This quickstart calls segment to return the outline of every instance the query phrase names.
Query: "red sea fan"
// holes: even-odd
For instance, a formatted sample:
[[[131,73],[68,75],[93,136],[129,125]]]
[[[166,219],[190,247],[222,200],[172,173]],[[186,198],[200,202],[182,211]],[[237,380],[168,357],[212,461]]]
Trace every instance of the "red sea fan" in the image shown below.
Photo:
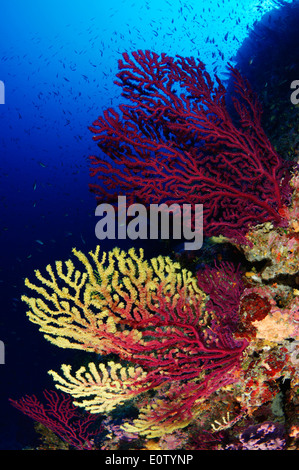
[[[26,396],[18,400],[9,400],[12,405],[34,420],[42,424],[52,431],[64,441],[79,450],[91,450],[93,446],[92,440],[95,436],[96,432],[90,430],[90,425],[96,421],[97,417],[86,412],[83,414],[77,407],[73,405],[71,397],[61,393],[59,394],[54,391],[44,391],[44,396],[46,400],[46,404],[39,402],[36,396]]]
[[[118,112],[110,108],[89,127],[94,134],[93,138],[105,155],[91,156],[91,175],[97,177],[99,182],[90,186],[100,201],[116,201],[118,195],[126,194],[128,203],[139,201],[145,204],[157,203],[204,204],[204,229],[207,236],[221,234],[232,237],[245,230],[249,225],[268,221],[281,222],[280,210],[286,202],[288,187],[285,164],[272,146],[261,126],[261,107],[247,82],[236,69],[229,67],[235,80],[235,95],[233,102],[238,119],[233,120],[227,108],[225,100],[226,90],[218,78],[213,82],[202,62],[193,58],[173,57],[148,51],[132,52],[132,58],[126,52],[120,61],[116,84],[123,88],[122,96],[130,100],[131,104],[121,104]]]

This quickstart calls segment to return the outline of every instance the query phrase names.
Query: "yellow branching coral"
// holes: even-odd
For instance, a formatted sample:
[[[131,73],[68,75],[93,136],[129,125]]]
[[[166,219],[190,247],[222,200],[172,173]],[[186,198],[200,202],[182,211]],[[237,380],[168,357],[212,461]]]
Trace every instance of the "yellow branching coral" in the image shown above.
[[[154,294],[158,287],[162,290],[162,294],[169,297],[176,301],[178,297],[177,291],[184,286],[186,296],[202,295],[191,273],[186,270],[180,270],[180,265],[169,258],[158,257],[153,259],[149,263],[144,259],[143,250],[137,254],[133,248],[127,253],[115,247],[108,255],[105,251],[100,259],[100,247],[97,245],[95,252],[89,252],[91,261],[81,252],[73,248],[73,253],[83,266],[83,272],[76,268],[72,260],[67,260],[64,264],[60,261],[55,262],[55,269],[48,265],[46,269],[48,275],[44,277],[39,270],[35,271],[36,277],[40,285],[35,284],[26,279],[24,284],[38,295],[34,297],[22,296],[22,300],[29,304],[30,310],[26,313],[31,321],[39,325],[39,329],[50,342],[63,348],[72,348],[101,353],[113,352],[120,353],[122,338],[124,342],[124,351],[126,342],[138,342],[141,338],[140,334],[137,329],[126,330],[116,327],[124,321],[138,322],[141,318],[138,307],[142,308],[142,318],[149,317],[154,310]],[[118,338],[118,347],[115,346],[115,338]]]
[[[56,382],[56,388],[70,394],[80,401],[75,401],[74,404],[83,408],[92,413],[106,413],[111,411],[118,405],[122,404],[130,398],[148,389],[146,378],[148,374],[143,371],[141,367],[132,366],[124,367],[110,360],[107,365],[101,364],[97,366],[93,363],[89,363],[87,368],[82,366],[75,374],[75,377],[71,372],[71,366],[63,364],[62,367],[63,377],[54,371],[49,371]]]

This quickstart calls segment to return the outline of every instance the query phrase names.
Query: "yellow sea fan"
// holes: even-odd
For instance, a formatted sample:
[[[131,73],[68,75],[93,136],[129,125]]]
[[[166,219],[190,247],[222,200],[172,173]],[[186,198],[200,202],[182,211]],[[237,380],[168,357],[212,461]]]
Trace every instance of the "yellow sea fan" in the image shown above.
[[[34,292],[35,296],[31,297],[23,294],[22,299],[30,308],[27,314],[30,320],[38,325],[47,340],[60,347],[79,349],[105,354],[112,352],[126,357],[126,342],[133,344],[141,340],[141,335],[137,327],[140,321],[150,318],[156,311],[159,305],[159,296],[171,300],[174,307],[179,297],[178,290],[182,288],[180,296],[185,295],[187,303],[194,297],[203,299],[204,295],[198,287],[196,281],[191,272],[181,268],[179,264],[166,257],[159,256],[146,262],[142,249],[137,253],[133,248],[126,252],[117,248],[100,256],[100,249],[98,245],[94,252],[89,252],[89,256],[73,248],[73,253],[82,266],[76,267],[73,260],[57,261],[54,267],[47,265],[45,276],[37,269],[35,273],[38,284],[25,280],[25,285]],[[120,327],[122,323],[134,323],[135,327],[128,329]]]
[[[74,375],[72,373],[70,365],[62,364],[62,376],[52,370],[49,371],[56,383],[55,386],[63,392],[71,394],[76,400],[74,404],[87,410],[92,413],[107,413],[113,410],[117,406],[148,389],[146,380],[147,374],[141,367],[137,366],[122,367],[120,364],[110,361],[107,365],[101,364],[97,366],[93,363],[89,363],[87,367],[82,366]]]

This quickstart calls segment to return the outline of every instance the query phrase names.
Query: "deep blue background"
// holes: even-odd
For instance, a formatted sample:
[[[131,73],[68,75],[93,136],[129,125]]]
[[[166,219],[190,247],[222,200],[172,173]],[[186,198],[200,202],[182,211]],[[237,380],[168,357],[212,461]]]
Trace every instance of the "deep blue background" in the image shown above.
[[[131,1],[53,1],[49,2],[13,0],[2,4],[0,10],[0,79],[5,83],[6,103],[0,106],[0,231],[1,254],[0,275],[0,340],[5,342],[6,364],[0,366],[0,449],[20,449],[35,442],[32,421],[9,405],[8,398],[16,399],[28,394],[40,395],[43,388],[54,388],[46,372],[51,368],[58,370],[62,362],[72,362],[74,351],[65,351],[51,345],[26,318],[26,305],[19,300],[24,291],[24,277],[33,278],[33,270],[59,259],[64,260],[70,257],[72,246],[87,252],[98,244],[94,234],[96,200],[88,191],[89,175],[88,155],[98,152],[87,128],[102,112],[105,107],[119,105],[121,91],[113,82],[121,52],[142,49],[199,57],[206,63],[209,72],[215,71],[225,80],[225,64],[232,59],[256,19],[273,6],[275,2],[258,0],[194,0],[182,2],[177,0]],[[159,245],[143,245],[148,255],[157,254]],[[110,249],[114,242],[101,243],[102,249]],[[132,243],[116,243],[125,247]]]

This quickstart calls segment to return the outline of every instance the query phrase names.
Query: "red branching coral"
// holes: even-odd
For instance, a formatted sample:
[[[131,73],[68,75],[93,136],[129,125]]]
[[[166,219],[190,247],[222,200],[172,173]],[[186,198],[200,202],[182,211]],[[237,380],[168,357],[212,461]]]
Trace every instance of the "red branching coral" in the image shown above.
[[[261,126],[261,108],[248,83],[235,68],[229,67],[235,81],[235,95],[233,102],[237,118],[234,122],[228,111],[225,100],[226,90],[217,76],[215,85],[201,61],[179,56],[173,57],[148,51],[132,52],[132,58],[126,52],[120,61],[116,84],[123,88],[123,96],[131,101],[130,105],[119,105],[120,114],[112,109],[105,110],[103,117],[99,117],[89,129],[94,133],[93,138],[105,155],[91,156],[91,175],[99,178],[99,184],[92,184],[90,189],[97,194],[99,201],[108,198],[114,202],[119,194],[126,194],[128,203],[140,201],[146,204],[155,203],[204,204],[204,227],[206,236],[220,234],[233,237],[239,235],[249,225],[269,221],[280,222],[288,180],[285,175],[283,162],[272,146]]]
[[[89,429],[91,424],[94,423],[97,417],[86,412],[83,415],[74,404],[73,406],[71,397],[61,393],[59,395],[54,391],[44,391],[44,396],[46,400],[46,404],[39,402],[36,396],[26,396],[18,400],[9,400],[12,405],[34,420],[42,424],[52,431],[64,441],[76,448],[80,450],[90,450],[93,448],[92,439],[96,433]]]
[[[210,297],[206,304],[206,309],[215,313],[218,319],[221,319],[221,325],[222,329],[226,327],[228,328],[230,332],[235,332],[239,321],[239,310],[240,298],[244,288],[244,284],[242,278],[242,274],[239,266],[235,268],[234,264],[229,262],[220,262],[218,267],[215,262],[215,267],[205,266],[205,268],[197,273],[198,277],[198,286]]]
[[[209,324],[220,320],[211,315],[211,321],[203,315],[201,298],[190,297],[188,303],[188,295],[183,288],[177,290],[175,301],[171,301],[163,295],[160,285],[156,294],[153,298],[151,307],[155,314],[150,316],[142,304],[138,309],[138,321],[126,319],[125,323],[132,328],[137,328],[142,334],[142,340],[135,343],[126,342],[126,348],[119,344],[119,353],[122,358],[131,360],[151,371],[147,376],[147,380],[151,379],[152,385],[157,385],[166,381],[178,381],[197,378],[201,370],[209,371],[208,380],[210,381],[212,375],[222,373],[237,364],[246,342],[235,342],[225,329],[220,326],[215,335]],[[118,338],[115,338],[115,347],[117,344]],[[134,315],[137,316],[137,308]]]

